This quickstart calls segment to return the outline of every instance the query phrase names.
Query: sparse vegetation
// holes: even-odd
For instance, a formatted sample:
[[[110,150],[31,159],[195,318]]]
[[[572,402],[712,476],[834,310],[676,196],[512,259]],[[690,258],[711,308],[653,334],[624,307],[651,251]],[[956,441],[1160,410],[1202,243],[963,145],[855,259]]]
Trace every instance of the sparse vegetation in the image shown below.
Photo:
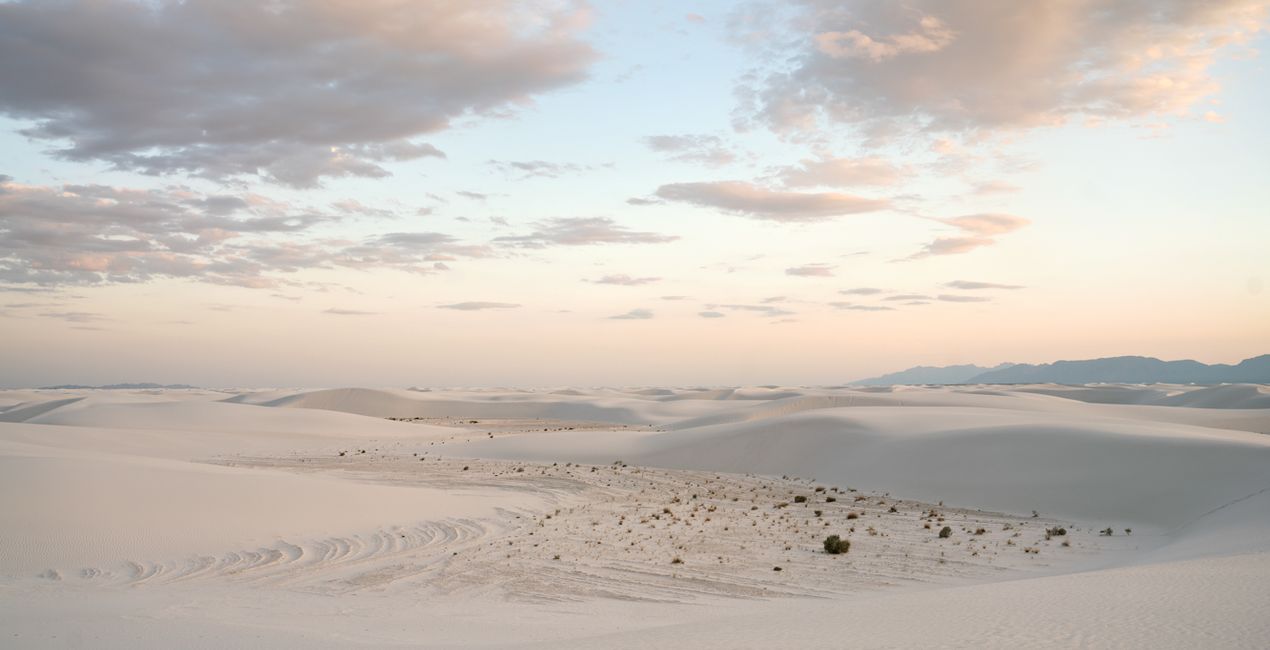
[[[952,535],[952,528],[949,526],[944,526],[940,531],[938,535],[940,539],[948,538]]]

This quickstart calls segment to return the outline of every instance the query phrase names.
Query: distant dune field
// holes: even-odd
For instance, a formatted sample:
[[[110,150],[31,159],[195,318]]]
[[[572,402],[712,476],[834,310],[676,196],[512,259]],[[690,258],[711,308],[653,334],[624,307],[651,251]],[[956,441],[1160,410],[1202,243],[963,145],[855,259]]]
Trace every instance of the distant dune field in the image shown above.
[[[1265,647],[1270,633],[1270,389],[1264,386],[1029,385],[883,388],[799,387],[512,390],[40,390],[0,392],[0,641],[2,647],[168,648],[481,647]],[[825,553],[824,539],[832,533],[851,543],[843,554]]]

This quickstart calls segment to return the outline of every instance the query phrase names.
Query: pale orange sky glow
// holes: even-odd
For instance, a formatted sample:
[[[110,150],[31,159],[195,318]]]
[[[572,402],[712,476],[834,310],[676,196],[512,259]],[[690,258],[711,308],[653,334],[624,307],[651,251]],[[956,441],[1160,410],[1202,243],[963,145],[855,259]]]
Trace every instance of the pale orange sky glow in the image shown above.
[[[828,2],[756,3],[487,2],[476,4],[310,2],[282,8],[116,0],[0,6],[0,386],[153,381],[214,386],[514,386],[688,384],[832,384],[915,365],[1049,361],[1131,354],[1230,363],[1270,351],[1270,131],[1262,116],[1270,99],[1265,0],[1145,3]]]

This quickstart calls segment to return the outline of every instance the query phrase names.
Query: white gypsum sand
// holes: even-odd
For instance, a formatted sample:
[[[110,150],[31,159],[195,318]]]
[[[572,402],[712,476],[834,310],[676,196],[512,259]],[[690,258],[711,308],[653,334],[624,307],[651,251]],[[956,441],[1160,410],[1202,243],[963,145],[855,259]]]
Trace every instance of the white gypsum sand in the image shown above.
[[[0,627],[3,647],[893,647],[967,646],[1260,647],[1270,638],[1270,411],[1265,387],[998,386],[884,389],[817,388],[379,391],[0,391]],[[822,540],[833,533],[852,542],[846,554],[825,554]]]

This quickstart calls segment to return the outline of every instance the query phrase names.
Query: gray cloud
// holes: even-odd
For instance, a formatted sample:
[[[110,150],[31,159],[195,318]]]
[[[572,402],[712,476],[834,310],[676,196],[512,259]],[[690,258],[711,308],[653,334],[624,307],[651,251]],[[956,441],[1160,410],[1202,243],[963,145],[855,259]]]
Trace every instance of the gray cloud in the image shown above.
[[[785,269],[785,275],[804,277],[832,277],[834,266],[823,264],[809,264]]]
[[[331,315],[350,316],[358,316],[377,315],[377,312],[373,312],[340,308],[330,308],[323,311],[323,313]]]
[[[1057,124],[1074,117],[1121,118],[1182,113],[1219,89],[1209,70],[1225,47],[1247,41],[1265,24],[1264,0],[1122,2],[1114,0],[1068,3],[1026,2],[983,2],[979,0],[917,0],[901,3],[867,0],[845,4],[836,0],[801,0],[790,32],[768,36],[768,42],[790,43],[793,49],[772,48],[773,67],[757,83],[742,89],[741,120],[756,120],[782,132],[815,132],[827,123],[851,124],[870,134],[899,134],[912,129],[976,132],[995,128],[1023,128]]]
[[[950,302],[968,303],[973,302],[987,302],[993,300],[989,297],[981,296],[951,295],[952,294],[940,294],[936,298],[941,301]]]
[[[470,301],[437,306],[438,308],[445,309],[465,311],[475,311],[493,309],[512,309],[521,307],[521,304],[499,302],[477,301]]]
[[[751,312],[766,316],[773,317],[793,315],[796,313],[772,305],[730,304],[713,304],[706,305],[707,309],[714,310],[722,309],[732,311],[738,311]]]
[[[716,311],[703,311],[698,313],[699,317],[710,319],[724,318],[726,315],[720,312]]]
[[[721,166],[735,161],[737,155],[730,150],[718,136],[689,134],[687,135],[664,135],[648,136],[643,139],[644,144],[656,152],[667,154],[670,159],[704,164],[710,166]]]
[[[931,300],[930,296],[919,294],[898,294],[884,298],[885,301],[904,301],[927,300]]]
[[[576,175],[594,170],[594,166],[568,163],[555,163],[541,160],[519,161],[510,161],[488,160],[487,164],[496,168],[506,175],[523,179],[537,177],[554,178]]]
[[[60,311],[56,312],[46,312],[38,314],[38,317],[48,319],[57,319],[72,323],[90,323],[110,320],[98,314],[88,312],[70,311]]]
[[[256,195],[226,196],[201,194],[185,188],[144,190],[95,185],[34,186],[0,181],[0,281],[49,286],[79,284],[142,282],[161,277],[188,278],[212,283],[252,287],[272,287],[281,281],[278,275],[316,268],[388,268],[417,273],[434,273],[442,260],[490,255],[488,247],[465,245],[441,233],[389,233],[359,243],[320,239],[312,233],[318,226],[339,220],[337,216],[303,210]]]
[[[645,206],[662,204],[663,201],[652,199],[647,199],[636,197],[626,199],[627,204],[635,206]]]
[[[611,316],[608,319],[627,320],[642,320],[654,318],[654,313],[650,310],[641,308],[637,308],[623,314]]]
[[[841,290],[838,292],[843,295],[876,295],[884,292],[884,290],[879,288],[865,287],[860,287]]]
[[[602,217],[589,218],[555,218],[536,224],[537,230],[527,235],[498,237],[492,240],[496,243],[527,248],[543,248],[556,245],[641,244],[666,243],[679,239],[679,237],[647,232],[632,231],[618,224],[613,219]]]
[[[310,1],[306,2],[226,3],[209,0],[135,2],[123,0],[0,2],[0,113],[33,123],[23,134],[64,146],[56,154],[75,161],[105,161],[119,168],[154,174],[184,172],[218,179],[257,174],[296,186],[308,186],[327,176],[388,176],[383,163],[445,154],[413,138],[445,129],[456,117],[504,111],[531,96],[581,81],[597,53],[579,38],[587,10],[579,3],[494,0],[472,3]]]
[[[861,305],[844,302],[833,302],[829,304],[839,310],[878,312],[879,311],[892,311],[895,309],[889,306],[867,305]]]
[[[610,275],[606,275],[596,280],[590,281],[597,284],[605,284],[625,286],[640,286],[655,283],[660,281],[661,277],[634,277],[624,274],[614,274]]]
[[[963,290],[986,290],[991,289],[1014,290],[1025,288],[1021,285],[1014,285],[972,281],[957,280],[946,283],[944,286],[951,288]]]
[[[716,208],[723,211],[755,218],[795,222],[817,221],[843,215],[883,210],[889,206],[887,201],[829,192],[817,193],[787,192],[767,189],[753,184],[739,181],[717,181],[667,184],[658,188],[656,195],[663,199]]]

